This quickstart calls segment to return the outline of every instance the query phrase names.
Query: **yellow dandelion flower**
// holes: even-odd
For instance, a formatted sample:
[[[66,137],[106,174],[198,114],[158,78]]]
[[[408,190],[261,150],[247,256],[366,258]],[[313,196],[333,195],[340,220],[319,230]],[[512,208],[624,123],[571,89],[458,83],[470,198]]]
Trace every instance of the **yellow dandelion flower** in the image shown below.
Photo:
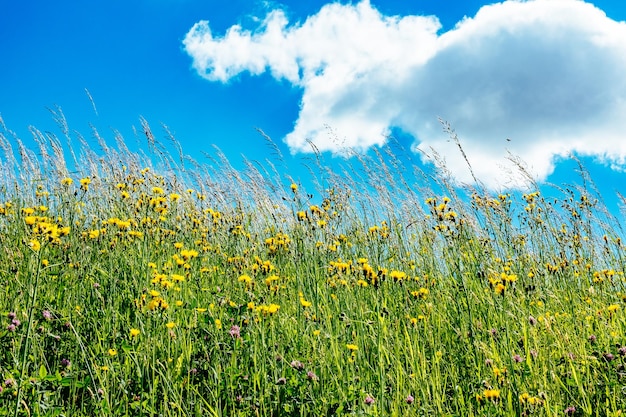
[[[91,180],[89,177],[85,177],[85,178],[80,179],[81,189],[84,189],[82,190],[87,191],[90,184],[91,184]]]
[[[109,350],[108,348],[108,352],[109,356],[116,356],[117,354],[117,350],[113,348],[110,348]]]
[[[358,346],[355,344],[346,344],[346,348],[351,351],[353,351],[353,352],[358,350]]]
[[[139,336],[141,332],[140,330],[135,328],[131,328],[129,333],[131,338],[133,338]]]
[[[222,323],[220,319],[215,319],[214,323],[217,330],[218,328],[218,330],[222,329]]]
[[[166,325],[167,328],[169,329],[173,329],[176,325],[176,323],[172,322],[168,322]]]
[[[70,178],[68,177],[61,179],[61,184],[67,186],[71,185],[73,182],[74,181]]]

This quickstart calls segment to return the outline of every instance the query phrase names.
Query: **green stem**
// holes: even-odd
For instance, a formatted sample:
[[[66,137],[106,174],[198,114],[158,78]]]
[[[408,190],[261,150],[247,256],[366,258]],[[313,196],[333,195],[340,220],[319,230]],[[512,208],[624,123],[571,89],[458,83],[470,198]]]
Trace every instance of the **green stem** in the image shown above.
[[[33,287],[28,309],[29,309],[29,312],[26,337],[23,344],[20,377],[18,384],[18,388],[14,416],[17,417],[20,409],[24,377],[26,366],[27,355],[28,351],[33,319],[39,281],[41,268],[41,262],[40,262],[42,247],[37,253],[37,258],[36,256],[37,266],[35,276],[34,289]]]

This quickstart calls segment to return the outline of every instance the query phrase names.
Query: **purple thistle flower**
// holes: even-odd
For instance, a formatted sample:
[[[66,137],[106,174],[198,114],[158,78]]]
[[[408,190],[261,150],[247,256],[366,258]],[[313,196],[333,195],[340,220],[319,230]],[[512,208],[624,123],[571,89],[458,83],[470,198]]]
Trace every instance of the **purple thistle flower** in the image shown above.
[[[71,362],[67,359],[65,358],[61,360],[61,365],[66,368],[70,367],[71,366]]]
[[[21,321],[18,319],[14,318],[13,320],[12,318],[12,324],[16,326],[17,327],[19,327],[21,325]]]
[[[310,371],[308,371],[307,374],[307,379],[311,380],[312,381],[317,381],[318,379],[318,378],[314,372]]]
[[[15,312],[9,312],[7,315],[7,317],[11,320],[15,319],[17,315],[16,314]]]
[[[626,356],[626,346],[623,346],[618,349],[618,354],[621,356]]]
[[[16,330],[16,326],[14,324],[10,324],[7,326],[7,330],[10,332],[14,332]]]
[[[415,400],[413,396],[412,395],[408,395],[405,400],[406,403],[408,404],[412,404],[414,401]]]
[[[290,364],[291,367],[298,370],[303,370],[304,368],[304,364],[301,362],[297,360],[293,360]]]
[[[570,406],[564,410],[564,413],[569,416],[573,415],[576,411],[576,408],[574,406]]]
[[[375,403],[375,399],[368,394],[365,398],[364,403],[369,406]]]
[[[44,319],[48,320],[52,319],[52,314],[49,310],[44,310],[42,313],[42,317],[43,315]]]
[[[513,358],[514,362],[519,363],[521,363],[524,359],[519,355],[517,354],[513,356]]]
[[[594,343],[596,342],[597,338],[596,336],[592,334],[588,338],[589,342]]]

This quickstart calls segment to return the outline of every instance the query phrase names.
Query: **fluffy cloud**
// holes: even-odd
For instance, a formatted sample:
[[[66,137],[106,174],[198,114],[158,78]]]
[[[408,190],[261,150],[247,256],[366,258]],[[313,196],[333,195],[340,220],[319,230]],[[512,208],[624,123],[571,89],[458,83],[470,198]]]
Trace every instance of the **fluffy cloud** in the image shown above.
[[[448,168],[459,181],[468,182],[472,177],[460,152],[442,131],[438,116],[449,121],[455,129],[477,177],[490,188],[513,184],[520,179],[506,157],[509,152],[525,161],[537,179],[542,180],[552,172],[555,157],[573,153],[597,157],[618,167],[626,158],[626,24],[609,19],[599,8],[579,0],[533,0],[529,1],[509,1],[482,7],[474,18],[466,18],[448,32],[439,33],[440,25],[436,17],[418,16],[384,16],[366,1],[353,5],[329,4],[302,23],[290,25],[283,11],[275,10],[269,13],[256,30],[250,31],[238,26],[231,27],[224,36],[214,37],[207,21],[196,23],[186,36],[184,46],[199,74],[211,81],[226,82],[245,71],[255,75],[269,70],[273,77],[285,80],[303,90],[299,117],[285,141],[293,152],[310,152],[309,139],[321,150],[340,152],[347,147],[362,149],[383,144],[391,128],[397,127],[415,137],[414,150],[429,153],[434,150],[445,157]]]

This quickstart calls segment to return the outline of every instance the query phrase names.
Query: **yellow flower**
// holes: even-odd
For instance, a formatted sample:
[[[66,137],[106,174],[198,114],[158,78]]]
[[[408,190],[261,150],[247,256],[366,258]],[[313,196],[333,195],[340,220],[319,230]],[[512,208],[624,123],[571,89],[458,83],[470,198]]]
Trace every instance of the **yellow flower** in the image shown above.
[[[35,251],[39,251],[41,245],[39,241],[35,239],[33,239],[27,244]]]
[[[306,307],[310,307],[312,304],[311,302],[306,300],[306,299],[301,297],[300,300],[301,305],[306,308]]]
[[[176,325],[176,323],[172,322],[168,322],[166,325],[167,328],[170,329],[174,328]]]
[[[346,348],[351,351],[353,351],[353,352],[358,350],[358,346],[355,344],[346,344]]]
[[[80,180],[81,188],[82,189],[85,191],[87,191],[90,184],[91,184],[91,180],[89,177],[85,177]]]
[[[293,193],[297,192],[298,188],[297,184],[293,183],[290,186],[291,189]]]
[[[220,319],[215,319],[214,324],[215,322],[215,326],[218,330],[222,329],[222,323]]]
[[[245,274],[244,274],[240,276],[239,275],[238,282],[242,282],[248,284],[252,282],[252,281],[251,277]]]
[[[494,389],[487,389],[483,391],[483,397],[488,400],[495,400],[499,399],[500,395],[500,390]]]
[[[112,348],[108,349],[108,354],[111,356],[116,356],[117,354],[117,350]]]
[[[64,185],[68,186],[72,184],[73,182],[73,180],[71,178],[67,177],[61,180],[61,184]]]
[[[139,329],[133,328],[131,328],[130,331],[130,337],[136,337],[141,333]]]

